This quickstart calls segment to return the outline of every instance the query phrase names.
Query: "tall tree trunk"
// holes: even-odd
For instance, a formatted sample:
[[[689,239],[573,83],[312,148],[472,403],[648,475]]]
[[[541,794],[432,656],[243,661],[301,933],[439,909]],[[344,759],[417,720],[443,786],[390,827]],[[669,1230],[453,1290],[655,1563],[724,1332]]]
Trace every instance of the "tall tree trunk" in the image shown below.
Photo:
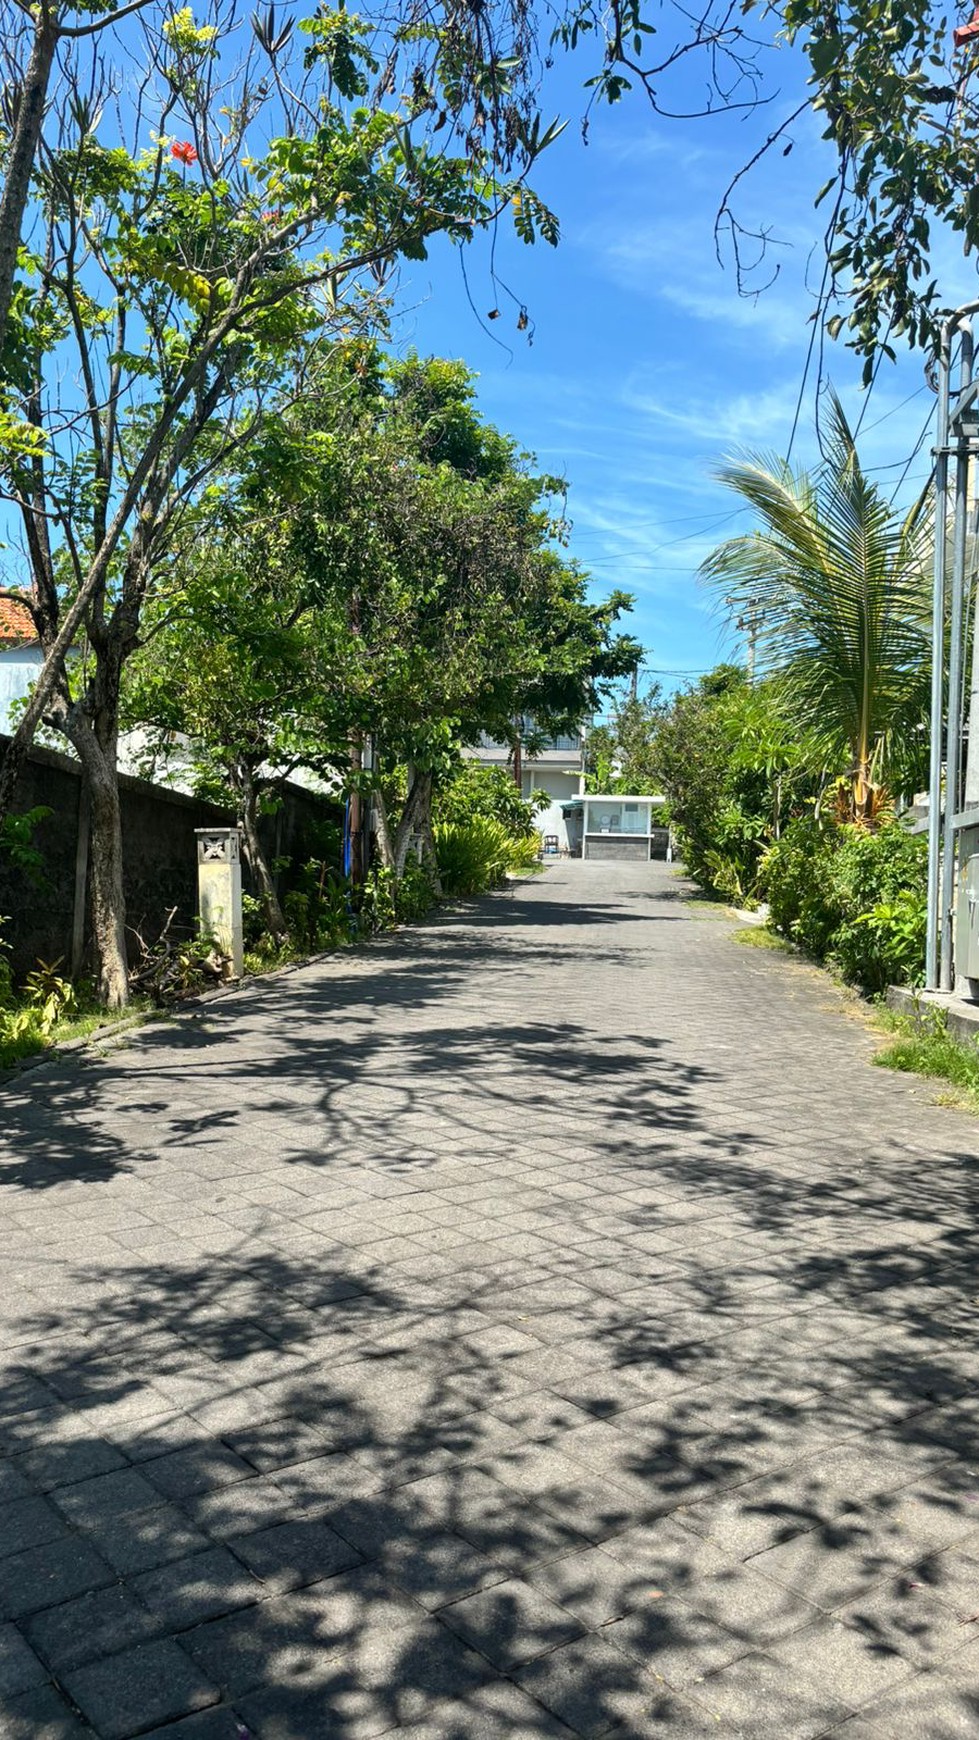
[[[98,963],[98,993],[101,1002],[109,1009],[122,1009],[128,1004],[129,992],[126,946],[121,815],[115,734],[111,729],[103,742],[90,716],[77,707],[71,710],[62,728],[79,755],[90,805],[90,882],[92,923]]]
[[[395,851],[386,804],[381,789],[377,788],[373,795],[372,823],[375,841],[382,866],[390,870],[395,869]]]
[[[7,159],[3,191],[0,197],[0,344],[4,340],[9,316],[18,253],[53,63],[59,36],[57,9],[44,4],[35,11],[35,32],[31,54],[23,81],[16,93],[18,104],[16,123]]]
[[[432,822],[433,782],[432,774],[428,774],[419,800],[418,827],[422,844],[422,861],[428,873],[435,896],[441,898],[443,892],[442,887]]]
[[[349,801],[350,874],[352,883],[356,888],[363,884],[365,877],[363,813],[363,800],[360,789],[360,780],[363,770],[363,735],[355,730],[350,735],[350,765],[352,778]]]
[[[421,772],[409,763],[408,776],[408,790],[404,807],[394,837],[394,868],[398,880],[402,878],[412,835],[420,832],[420,818],[423,813],[424,794],[427,780],[429,795],[429,814],[430,809],[431,775]]]
[[[245,846],[250,868],[257,887],[267,927],[277,943],[285,942],[288,934],[288,928],[269,865],[260,839],[258,825],[258,795],[252,768],[238,764],[235,771],[240,796],[239,817],[245,838]]]

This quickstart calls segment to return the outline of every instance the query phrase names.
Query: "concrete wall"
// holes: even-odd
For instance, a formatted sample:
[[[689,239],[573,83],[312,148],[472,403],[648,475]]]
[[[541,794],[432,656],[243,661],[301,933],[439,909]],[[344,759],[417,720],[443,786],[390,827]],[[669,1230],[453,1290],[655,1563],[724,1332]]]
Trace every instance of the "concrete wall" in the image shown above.
[[[79,765],[67,756],[43,748],[33,749],[20,779],[14,809],[20,813],[43,805],[54,813],[37,828],[33,839],[44,860],[44,878],[38,886],[8,862],[0,861],[0,911],[7,919],[2,933],[12,948],[12,965],[17,976],[30,969],[38,958],[50,961],[61,958],[68,968],[80,940],[84,958],[89,952],[90,929],[84,873],[86,832]],[[176,934],[191,934],[196,924],[197,880],[195,829],[233,820],[226,812],[195,798],[123,775],[121,780],[127,921],[150,942],[158,935],[171,908],[177,907]],[[289,785],[279,813],[263,819],[266,849],[274,856],[300,862],[316,853],[321,823],[342,821],[339,805]],[[76,900],[81,891],[83,926],[76,937]]]
[[[18,703],[26,698],[37,676],[42,661],[41,648],[28,645],[17,647],[5,646],[0,649],[0,732],[12,730],[20,711]]]
[[[648,837],[623,835],[590,834],[585,836],[583,856],[585,860],[622,861],[648,861],[650,854],[650,842]]]
[[[523,775],[523,795],[529,797],[533,790],[545,790],[551,799],[550,805],[535,817],[535,827],[543,835],[557,835],[560,850],[566,850],[569,844],[565,818],[561,807],[561,803],[578,795],[579,780],[577,774],[547,770],[535,762]]]

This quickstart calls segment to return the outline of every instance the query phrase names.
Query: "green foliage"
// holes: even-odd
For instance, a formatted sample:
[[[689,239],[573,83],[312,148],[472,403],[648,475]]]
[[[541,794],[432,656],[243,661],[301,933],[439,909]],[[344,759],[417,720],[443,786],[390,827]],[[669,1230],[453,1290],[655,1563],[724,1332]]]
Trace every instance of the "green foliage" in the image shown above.
[[[852,435],[839,402],[833,399],[825,442],[826,459],[815,474],[793,471],[784,461],[756,457],[724,467],[719,477],[755,511],[761,529],[722,543],[703,565],[702,574],[715,587],[733,621],[752,622],[760,667],[769,673],[785,717],[817,746],[822,762],[834,772],[849,769],[853,786],[853,815],[860,820],[872,814],[871,788],[889,780],[894,763],[913,790],[923,777],[927,738],[916,730],[928,719],[930,656],[928,632],[930,543],[920,508],[905,516],[896,513],[883,490],[862,472]]]
[[[494,818],[476,815],[466,822],[448,822],[437,824],[434,831],[439,871],[444,892],[450,896],[468,896],[481,894],[503,883],[510,862],[512,843],[506,828]]]
[[[464,762],[448,783],[438,788],[432,813],[437,822],[465,823],[477,817],[491,817],[498,821],[512,837],[532,840],[536,844],[535,817],[550,801],[546,793],[538,791],[532,793],[529,799],[523,798],[509,771],[503,768],[484,766],[475,762]]]
[[[933,272],[932,230],[958,232],[968,255],[979,245],[979,145],[967,80],[975,65],[976,44],[956,52],[950,42],[952,19],[928,0],[863,0],[843,9],[825,0],[787,0],[778,10],[790,43],[797,40],[811,65],[812,106],[838,159],[838,170],[818,197],[837,192],[830,210],[828,243],[834,275],[852,309],[828,322],[832,337],[845,325],[849,342],[865,359],[865,380],[870,378],[877,349],[893,357],[892,341],[905,333],[911,343],[926,348],[932,343],[946,299]],[[748,0],[754,10],[763,0]]]
[[[512,874],[537,874],[542,870],[540,837],[536,833],[532,836],[509,836],[507,871]]]
[[[655,795],[660,789],[655,753],[656,731],[662,711],[661,686],[654,683],[643,696],[632,695],[631,689],[615,698],[610,719],[590,730],[586,745],[586,786],[589,791],[608,794]]]
[[[398,923],[409,924],[421,922],[431,910],[435,902],[433,883],[428,870],[411,855],[395,891],[395,915]]]
[[[429,872],[413,856],[409,856],[400,881],[392,870],[379,864],[372,869],[362,892],[359,920],[361,934],[366,936],[391,929],[398,925],[418,923],[429,913],[435,903],[435,893]]]
[[[71,1017],[78,1006],[74,986],[57,972],[60,962],[49,963],[41,962],[28,974],[22,996],[17,996],[13,990],[7,957],[0,954],[0,1067],[6,1067],[43,1049],[47,1045],[60,1022]]]
[[[807,818],[794,823],[766,856],[764,874],[772,926],[818,960],[828,960],[847,980],[874,994],[890,984],[913,984],[921,980],[925,938],[926,850],[924,841],[896,822],[872,832],[852,825],[821,824]]]
[[[830,951],[833,935],[842,917],[831,882],[831,863],[836,842],[828,824],[819,824],[810,813],[793,821],[765,855],[761,881],[762,890],[769,904],[769,921],[773,928],[817,960],[823,960]]]
[[[673,697],[658,719],[653,756],[660,787],[668,798],[670,818],[687,871],[709,891],[742,906],[757,899],[760,866],[765,849],[779,835],[799,803],[815,788],[811,747],[791,729],[772,684],[749,684],[739,667],[724,665]]]
[[[0,820],[0,853],[8,858],[12,865],[28,878],[36,886],[40,886],[45,881],[44,856],[35,845],[33,837],[38,825],[52,816],[53,812],[48,806],[36,806],[30,810],[17,814],[9,813]]]
[[[353,914],[352,891],[349,882],[325,861],[310,859],[303,867],[296,887],[285,896],[284,906],[290,937],[297,947],[306,952],[322,952],[349,945],[356,930],[356,921]]]
[[[957,1039],[948,1033],[937,1014],[933,1013],[930,1020],[893,1017],[886,1024],[901,1035],[873,1056],[875,1065],[901,1072],[943,1079],[956,1091],[953,1098],[975,1110],[979,1110],[979,1044],[975,1041]]]

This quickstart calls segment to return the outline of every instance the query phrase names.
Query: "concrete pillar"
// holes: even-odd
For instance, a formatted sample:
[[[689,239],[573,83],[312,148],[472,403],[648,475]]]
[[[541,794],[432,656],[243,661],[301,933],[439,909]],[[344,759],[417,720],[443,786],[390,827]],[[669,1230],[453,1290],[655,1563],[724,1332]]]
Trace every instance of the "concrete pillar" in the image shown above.
[[[226,976],[241,979],[244,973],[240,839],[239,828],[216,828],[195,830],[197,841],[199,912],[202,934],[215,939],[231,962]]]

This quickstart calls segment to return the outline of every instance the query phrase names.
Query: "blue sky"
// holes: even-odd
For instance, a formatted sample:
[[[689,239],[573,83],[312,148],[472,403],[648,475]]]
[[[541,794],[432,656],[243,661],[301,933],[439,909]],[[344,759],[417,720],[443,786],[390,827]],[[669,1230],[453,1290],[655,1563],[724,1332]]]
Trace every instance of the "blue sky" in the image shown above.
[[[803,89],[799,59],[786,50],[769,65],[785,94],[759,113],[683,122],[658,118],[638,96],[592,114],[587,148],[574,121],[541,163],[534,184],[562,219],[562,244],[527,249],[506,233],[498,239],[495,264],[518,304],[493,284],[486,244],[475,243],[464,262],[475,312],[467,300],[458,251],[438,246],[429,262],[404,273],[397,342],[465,359],[478,373],[481,409],[568,481],[573,553],[593,573],[596,594],[615,585],[636,594],[632,628],[648,649],[648,666],[668,691],[733,649],[711,600],[695,580],[697,565],[717,540],[751,523],[710,474],[724,457],[748,448],[786,451],[812,327],[807,323],[823,264],[814,196],[833,168],[811,117],[795,128],[792,155],[776,153],[751,175],[738,208],[744,221],[769,224],[781,243],[770,251],[761,279],[778,263],[778,279],[753,300],[739,296],[730,264],[725,271],[715,257],[712,219],[727,181]],[[859,447],[866,466],[897,488],[933,403],[919,356],[883,363],[866,406],[858,364],[844,346],[826,341],[825,370],[854,420],[863,416]],[[936,266],[945,298],[952,304],[974,293],[974,275],[953,242],[940,241]],[[552,108],[577,117],[583,101],[571,67],[556,68]],[[814,368],[800,418],[793,457],[814,459]],[[905,498],[922,486],[930,468],[930,431],[902,484]],[[519,303],[526,303],[535,332],[530,347],[515,327]],[[477,318],[497,305],[502,317],[482,328]],[[691,106],[699,104],[703,90],[691,80]]]

